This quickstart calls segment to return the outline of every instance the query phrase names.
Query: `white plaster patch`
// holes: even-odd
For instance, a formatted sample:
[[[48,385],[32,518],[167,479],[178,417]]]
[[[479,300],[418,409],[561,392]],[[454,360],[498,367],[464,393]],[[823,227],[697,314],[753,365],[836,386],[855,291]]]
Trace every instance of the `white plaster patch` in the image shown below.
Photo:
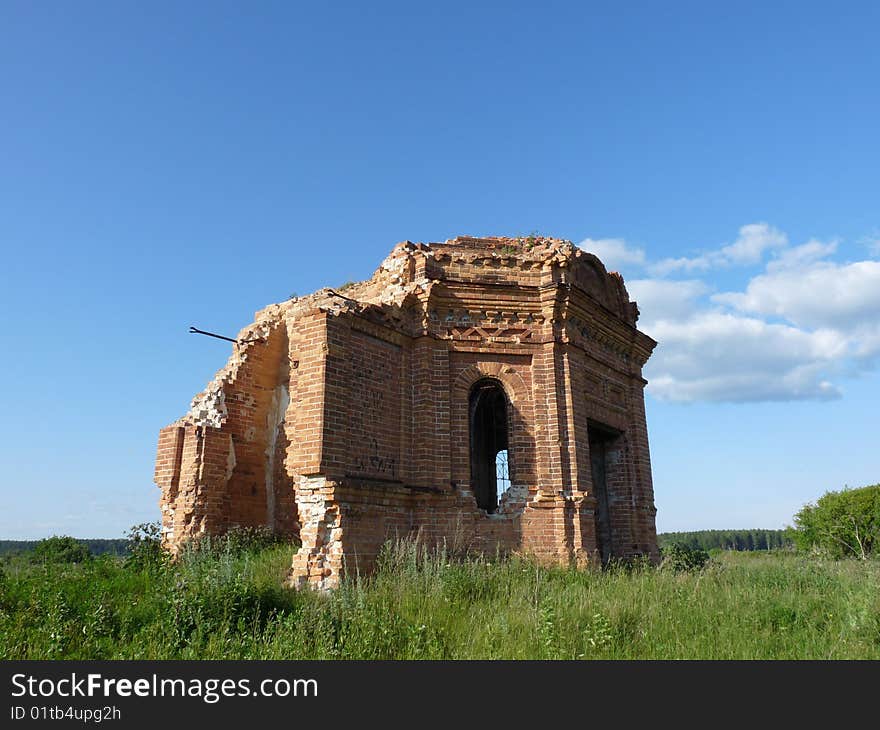
[[[274,525],[276,507],[274,481],[277,438],[279,430],[283,425],[290,399],[288,387],[283,384],[276,387],[272,394],[272,398],[267,416],[267,443],[265,451],[265,481],[267,512],[267,521],[270,526]]]
[[[229,436],[229,447],[227,459],[226,482],[230,479],[236,465],[236,458],[233,438],[231,434]]]

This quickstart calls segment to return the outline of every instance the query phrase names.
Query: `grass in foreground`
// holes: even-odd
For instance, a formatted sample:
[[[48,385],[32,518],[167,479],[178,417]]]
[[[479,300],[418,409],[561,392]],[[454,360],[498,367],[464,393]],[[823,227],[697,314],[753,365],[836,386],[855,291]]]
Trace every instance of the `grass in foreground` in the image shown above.
[[[135,568],[109,556],[73,565],[8,564],[0,578],[0,655],[4,659],[633,659],[880,659],[880,561],[828,561],[786,553],[721,553],[699,572],[677,572],[647,567],[596,572],[544,567],[524,558],[454,562],[441,555],[426,555],[406,542],[386,551],[379,572],[369,580],[352,580],[329,596],[283,589],[280,585],[294,548],[287,544],[256,551],[202,551],[189,553],[175,564]]]

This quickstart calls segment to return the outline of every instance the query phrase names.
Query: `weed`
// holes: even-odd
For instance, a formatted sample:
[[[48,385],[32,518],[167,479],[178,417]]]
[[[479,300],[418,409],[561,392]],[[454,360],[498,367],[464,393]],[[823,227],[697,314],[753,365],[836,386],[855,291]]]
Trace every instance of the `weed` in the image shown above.
[[[351,576],[329,595],[283,588],[281,582],[297,546],[261,532],[237,531],[227,536],[191,544],[174,561],[142,562],[110,555],[79,563],[26,563],[0,572],[0,655],[7,659],[573,659],[826,659],[880,659],[880,560],[828,560],[783,552],[759,554],[724,551],[700,566],[691,558],[665,554],[665,567],[622,566],[600,571],[542,565],[523,556],[480,556],[426,547],[418,538],[386,544],[372,576]],[[151,545],[150,529],[143,529],[138,544]]]

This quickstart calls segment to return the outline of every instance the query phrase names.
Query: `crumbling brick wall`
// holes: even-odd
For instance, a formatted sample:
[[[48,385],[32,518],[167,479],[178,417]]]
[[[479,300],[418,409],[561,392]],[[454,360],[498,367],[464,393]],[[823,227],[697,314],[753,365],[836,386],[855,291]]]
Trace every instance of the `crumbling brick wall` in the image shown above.
[[[188,415],[160,432],[155,479],[162,490],[163,540],[173,550],[196,535],[221,533],[236,525],[265,525],[299,537],[303,546],[293,558],[289,583],[323,589],[336,585],[343,574],[371,571],[382,543],[390,538],[417,534],[429,544],[489,552],[519,550],[556,562],[597,563],[614,558],[657,557],[653,494],[644,407],[642,368],[656,343],[635,328],[638,314],[618,274],[608,273],[596,257],[560,239],[459,238],[439,244],[399,243],[370,280],[347,287],[343,293],[328,289],[265,308],[239,336],[228,364],[194,400]],[[473,392],[478,387],[500,388],[505,398],[503,431],[510,467],[510,486],[493,509],[480,509],[475,498]]]

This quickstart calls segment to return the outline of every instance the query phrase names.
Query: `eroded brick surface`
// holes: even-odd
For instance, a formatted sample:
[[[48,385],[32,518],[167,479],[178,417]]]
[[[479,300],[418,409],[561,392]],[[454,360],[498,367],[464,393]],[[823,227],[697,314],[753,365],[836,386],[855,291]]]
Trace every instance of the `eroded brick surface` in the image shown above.
[[[268,306],[239,335],[230,358],[182,419],[160,431],[155,480],[160,488],[164,543],[172,550],[200,534],[220,534],[234,526],[265,526],[301,537],[302,547],[292,560],[290,584],[331,589],[344,573],[369,572],[385,539],[416,534],[429,544],[460,550],[523,551],[552,561],[585,564],[637,556],[657,557],[654,506],[641,370],[656,343],[635,328],[638,313],[617,273],[608,273],[597,257],[559,239],[459,238],[442,243],[397,245],[370,280]],[[511,486],[492,509],[478,508],[473,462],[474,388],[503,388]]]

